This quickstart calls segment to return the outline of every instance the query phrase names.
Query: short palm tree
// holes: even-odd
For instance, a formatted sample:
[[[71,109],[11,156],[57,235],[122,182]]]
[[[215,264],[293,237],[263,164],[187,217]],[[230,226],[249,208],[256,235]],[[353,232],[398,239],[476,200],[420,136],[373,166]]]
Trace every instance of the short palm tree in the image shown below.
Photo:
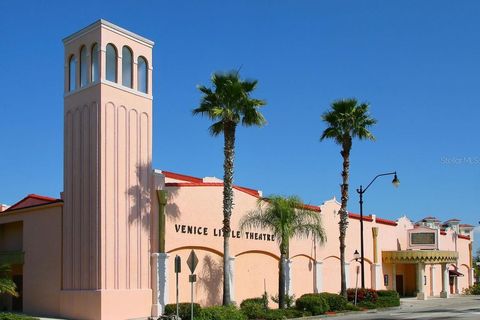
[[[240,80],[238,72],[230,72],[228,73],[214,73],[211,79],[214,88],[213,89],[202,86],[197,87],[203,94],[199,107],[193,110],[194,115],[200,114],[209,117],[214,123],[209,127],[210,132],[213,136],[224,135],[224,163],[223,214],[223,229],[222,227],[224,241],[223,276],[223,304],[227,305],[231,304],[230,288],[229,241],[231,230],[230,221],[233,204],[233,191],[234,155],[236,129],[238,125],[251,126],[262,126],[267,122],[259,110],[259,107],[266,105],[265,100],[255,99],[250,96],[257,84],[257,80]]]
[[[0,265],[0,293],[3,293],[11,295],[17,297],[18,295],[17,291],[15,290],[17,289],[16,285],[11,278],[11,270],[9,265],[3,264],[4,265]]]
[[[375,138],[369,130],[377,121],[368,114],[369,105],[365,103],[359,104],[356,99],[345,99],[334,101],[331,105],[331,109],[322,115],[322,120],[326,123],[327,127],[323,132],[320,140],[331,139],[342,148],[341,154],[343,159],[342,181],[341,188],[341,207],[339,211],[340,219],[339,226],[340,234],[339,238],[340,242],[341,295],[347,296],[346,288],[345,261],[345,240],[346,230],[348,226],[348,213],[347,209],[349,186],[350,153],[352,148],[352,142],[355,137],[361,140],[375,140]]]
[[[279,276],[279,287],[278,291],[279,303],[279,308],[285,308],[286,288],[286,263],[289,258],[289,243],[292,238],[308,238],[311,234],[318,243],[325,243],[326,237],[319,213],[305,208],[300,198],[293,196],[284,197],[282,196],[272,196],[266,199],[258,199],[257,208],[249,213],[240,220],[240,230],[255,228],[266,229],[274,235],[278,242],[280,251]]]

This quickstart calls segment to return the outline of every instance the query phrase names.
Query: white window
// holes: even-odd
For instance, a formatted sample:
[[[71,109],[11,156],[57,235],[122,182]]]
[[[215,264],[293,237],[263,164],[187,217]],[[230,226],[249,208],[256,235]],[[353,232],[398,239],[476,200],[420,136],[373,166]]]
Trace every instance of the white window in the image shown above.
[[[132,73],[133,75],[132,69],[133,65],[132,52],[128,47],[124,46],[122,49],[122,85],[126,86],[127,87],[132,88],[133,81],[132,80]]]
[[[82,46],[81,50],[80,51],[80,87],[82,87],[86,86],[88,82],[87,69],[87,50],[85,46]]]
[[[92,47],[91,52],[91,82],[95,82],[99,80],[99,55],[98,44],[95,43]]]
[[[115,47],[111,44],[106,45],[106,79],[113,82],[117,82],[117,51]]]
[[[148,67],[147,62],[145,58],[143,57],[139,57],[137,63],[137,90],[144,93],[147,93],[148,83],[148,71],[147,73]]]
[[[69,60],[69,91],[74,91],[76,88],[76,59],[74,55],[72,55]]]

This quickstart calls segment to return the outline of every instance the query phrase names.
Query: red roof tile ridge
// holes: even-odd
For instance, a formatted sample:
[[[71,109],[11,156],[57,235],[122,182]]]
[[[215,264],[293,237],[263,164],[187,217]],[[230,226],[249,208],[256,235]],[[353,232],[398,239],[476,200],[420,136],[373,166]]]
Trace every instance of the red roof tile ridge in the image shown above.
[[[349,215],[349,218],[360,220],[360,214],[356,214],[356,213],[349,212],[348,217]],[[373,221],[373,217],[371,215],[365,216],[367,215],[363,215],[363,221],[364,221],[372,222]]]
[[[161,170],[162,174],[164,174],[166,178],[167,177],[174,179],[192,182],[197,183],[202,183],[204,179],[196,177],[173,172],[164,170]]]
[[[378,223],[389,225],[396,226],[397,224],[397,222],[393,220],[380,218],[378,217],[376,217],[375,221]]]
[[[463,239],[470,240],[470,236],[466,235],[458,234],[458,238]]]
[[[58,199],[50,197],[40,195],[36,194],[29,194],[2,212],[12,211],[18,208],[24,208],[20,206],[23,202],[30,198],[36,199],[39,200],[47,202],[41,204],[47,204],[49,203],[61,201],[61,199]],[[34,205],[30,205],[29,206],[25,206],[25,207],[36,206]],[[35,204],[38,205],[40,204]]]
[[[168,186],[173,187],[199,187],[206,186],[204,187],[213,186],[218,187],[223,186],[223,182],[194,182],[190,183],[174,182],[170,182],[165,184],[168,188]],[[260,197],[260,192],[257,190],[240,186],[234,185],[233,188],[258,198]]]

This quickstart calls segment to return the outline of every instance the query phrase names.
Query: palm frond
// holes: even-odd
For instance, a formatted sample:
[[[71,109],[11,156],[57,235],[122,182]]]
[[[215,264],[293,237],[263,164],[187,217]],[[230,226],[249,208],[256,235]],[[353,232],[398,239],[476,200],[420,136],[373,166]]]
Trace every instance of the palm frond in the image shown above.
[[[206,116],[211,120],[215,122],[209,129],[211,134],[215,136],[222,132],[217,124],[219,122],[232,122],[236,124],[240,123],[246,126],[261,126],[265,125],[266,121],[264,117],[258,109],[267,103],[263,100],[252,98],[250,95],[257,86],[257,80],[241,80],[238,71],[230,71],[232,72],[222,73],[218,72],[213,74],[211,78],[212,89],[202,85],[196,86],[202,94],[199,106],[191,111],[193,115],[201,115]]]

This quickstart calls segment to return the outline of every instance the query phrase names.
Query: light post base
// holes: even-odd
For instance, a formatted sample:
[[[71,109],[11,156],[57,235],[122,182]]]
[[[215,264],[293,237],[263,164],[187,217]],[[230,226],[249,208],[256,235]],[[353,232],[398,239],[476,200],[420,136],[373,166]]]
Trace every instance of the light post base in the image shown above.
[[[449,298],[449,293],[446,291],[441,291],[440,293],[440,297],[443,298]]]

